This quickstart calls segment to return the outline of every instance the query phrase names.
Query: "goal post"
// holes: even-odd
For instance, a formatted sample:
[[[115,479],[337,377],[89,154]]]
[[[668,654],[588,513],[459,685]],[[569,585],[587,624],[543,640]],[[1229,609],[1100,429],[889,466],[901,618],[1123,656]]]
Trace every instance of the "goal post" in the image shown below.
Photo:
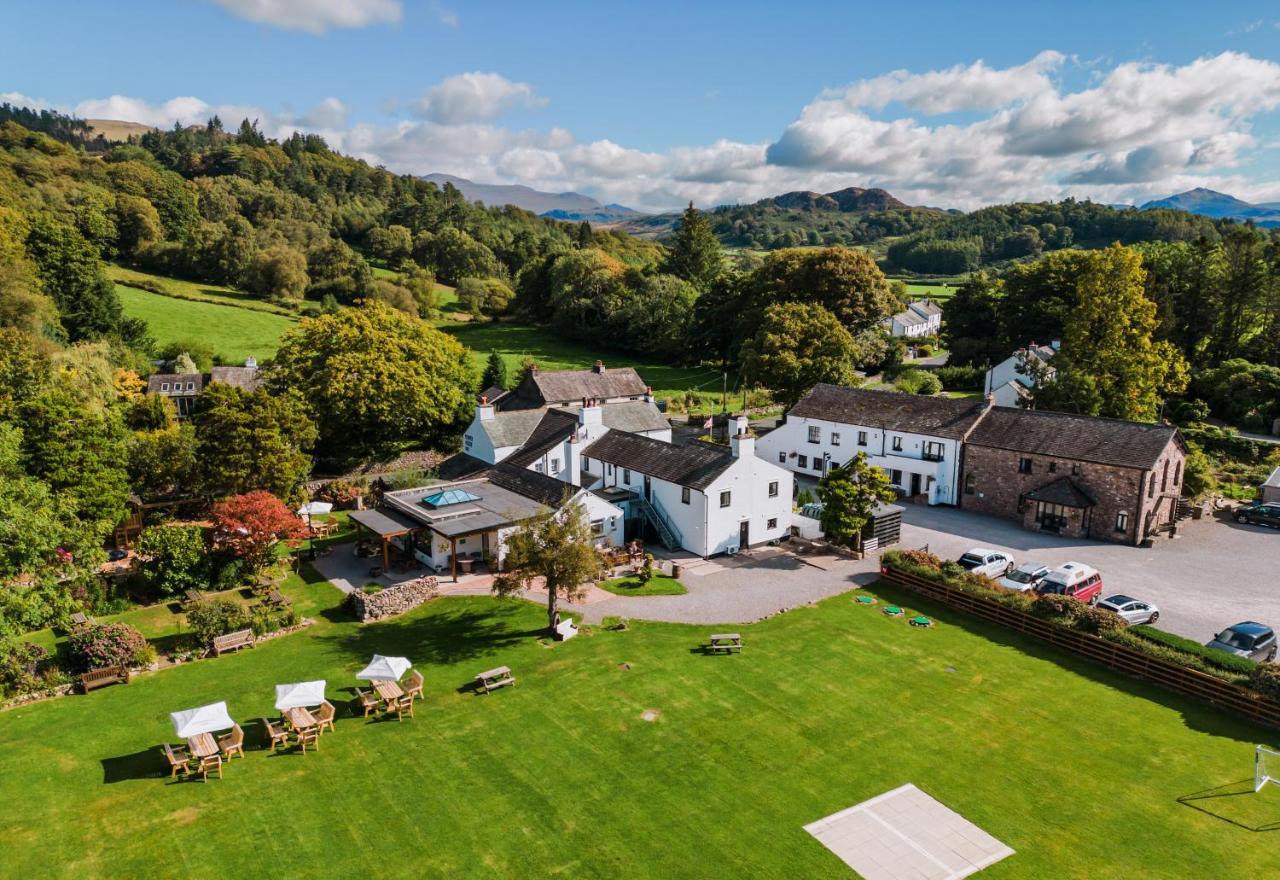
[[[1280,752],[1261,746],[1257,746],[1255,752],[1255,793],[1260,792],[1265,784],[1269,782],[1280,787]]]

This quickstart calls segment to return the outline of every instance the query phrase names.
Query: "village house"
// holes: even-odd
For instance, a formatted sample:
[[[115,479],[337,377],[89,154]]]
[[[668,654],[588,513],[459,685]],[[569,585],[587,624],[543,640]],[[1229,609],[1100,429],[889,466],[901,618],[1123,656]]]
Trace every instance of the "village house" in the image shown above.
[[[885,320],[885,325],[891,336],[912,338],[939,335],[941,328],[942,309],[938,304],[928,299],[910,302],[905,309]]]
[[[761,438],[757,445],[757,455],[811,481],[819,479],[833,466],[844,464],[860,452],[865,453],[870,463],[883,469],[901,495],[920,498],[931,504],[957,504],[962,443],[984,412],[984,402],[851,388],[819,383],[792,408],[777,427]]]
[[[1038,345],[1034,342],[987,370],[984,381],[984,394],[992,396],[993,403],[998,406],[1014,407],[1029,399],[1038,381],[1050,381],[1057,376],[1051,362],[1060,344],[1056,340],[1049,345]]]
[[[1186,448],[1177,430],[1171,426],[994,406],[972,430],[965,441],[961,507],[1019,521],[1025,528],[1073,537],[1085,537],[1135,545],[1172,528],[1178,519]]]
[[[176,374],[170,373],[153,374],[148,381],[147,393],[166,397],[173,401],[179,418],[184,419],[190,416],[194,409],[196,399],[208,385],[217,382],[238,387],[246,391],[254,391],[260,384],[259,370],[255,358],[249,357],[243,366],[214,366],[209,373]]]

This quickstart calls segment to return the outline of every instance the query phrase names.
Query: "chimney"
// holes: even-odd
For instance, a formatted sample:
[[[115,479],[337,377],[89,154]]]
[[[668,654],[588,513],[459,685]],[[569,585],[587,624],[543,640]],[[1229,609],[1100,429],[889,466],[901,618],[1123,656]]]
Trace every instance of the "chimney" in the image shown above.
[[[733,418],[732,425],[733,434],[730,439],[731,452],[735,458],[750,457],[754,455],[754,436],[750,434],[746,415],[740,415]]]
[[[990,391],[984,395],[984,400],[983,411],[990,410],[995,404],[995,396],[993,392]]]
[[[258,366],[255,356],[248,356],[245,360],[244,364],[245,368],[256,369]]]
[[[651,386],[647,386],[643,398],[644,401],[648,403],[653,403],[653,394]]]
[[[597,359],[594,364],[592,369],[594,373],[599,374],[605,374],[605,366],[602,360]]]
[[[602,424],[602,410],[597,400],[584,398],[578,414],[579,424],[584,427]]]
[[[495,419],[495,407],[488,400],[487,396],[482,395],[476,409],[476,418],[481,421],[488,421]]]

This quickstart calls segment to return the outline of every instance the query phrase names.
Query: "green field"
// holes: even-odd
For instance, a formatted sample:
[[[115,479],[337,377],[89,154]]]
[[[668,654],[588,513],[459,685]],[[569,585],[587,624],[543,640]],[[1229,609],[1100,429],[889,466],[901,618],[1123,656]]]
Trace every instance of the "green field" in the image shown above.
[[[852,878],[846,867],[801,829],[804,824],[911,781],[1012,847],[1017,854],[983,871],[983,878],[1115,878],[1270,877],[1276,866],[1276,836],[1249,829],[1280,825],[1280,790],[1244,795],[1257,730],[1206,707],[1117,676],[1036,643],[875,586],[873,593],[932,615],[939,625],[922,631],[842,596],[743,628],[744,653],[711,658],[697,649],[716,628],[636,623],[622,633],[592,627],[563,644],[543,640],[544,610],[530,603],[476,597],[441,599],[391,622],[361,626],[347,619],[331,586],[293,579],[285,588],[317,623],[309,629],[231,656],[139,676],[130,684],[13,709],[0,715],[5,769],[0,778],[3,877],[349,877],[653,877]],[[169,783],[157,744],[175,740],[168,712],[221,699],[246,726],[248,758],[231,762],[222,781]],[[309,755],[266,751],[257,717],[273,717],[273,684],[324,677],[339,711],[337,728]],[[425,698],[406,721],[366,721],[349,708],[354,674],[374,652],[409,656],[426,675]],[[512,667],[519,685],[479,697],[467,687],[476,672],[502,664]]]
[[[163,294],[178,299],[225,305],[291,317],[297,315],[297,310],[291,307],[267,302],[254,295],[228,287],[201,282],[195,282],[147,273],[114,264],[104,264],[106,276],[119,284]]]
[[[212,346],[215,352],[231,363],[239,363],[252,354],[260,360],[275,354],[281,334],[293,323],[292,319],[279,315],[231,305],[178,299],[117,283],[116,288],[126,315],[144,319],[158,343],[162,345],[175,341],[198,340]]]
[[[943,303],[955,295],[958,283],[940,284],[908,283],[907,288],[913,298],[920,298],[927,297]]]

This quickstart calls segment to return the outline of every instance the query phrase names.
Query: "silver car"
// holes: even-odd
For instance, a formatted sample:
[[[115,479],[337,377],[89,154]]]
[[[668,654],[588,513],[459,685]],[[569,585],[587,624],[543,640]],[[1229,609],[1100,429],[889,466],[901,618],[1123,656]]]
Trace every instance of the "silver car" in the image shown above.
[[[1013,591],[1024,592],[1031,590],[1050,572],[1049,566],[1036,562],[1024,562],[998,580],[1000,586]]]
[[[1013,556],[1005,552],[987,548],[978,547],[971,549],[960,557],[958,561],[959,565],[968,571],[994,578],[1002,577],[1014,568],[1015,562]]]
[[[1098,601],[1097,607],[1112,611],[1123,619],[1129,624],[1153,624],[1160,618],[1160,612],[1157,606],[1148,602],[1144,602],[1122,594],[1117,594]]]

